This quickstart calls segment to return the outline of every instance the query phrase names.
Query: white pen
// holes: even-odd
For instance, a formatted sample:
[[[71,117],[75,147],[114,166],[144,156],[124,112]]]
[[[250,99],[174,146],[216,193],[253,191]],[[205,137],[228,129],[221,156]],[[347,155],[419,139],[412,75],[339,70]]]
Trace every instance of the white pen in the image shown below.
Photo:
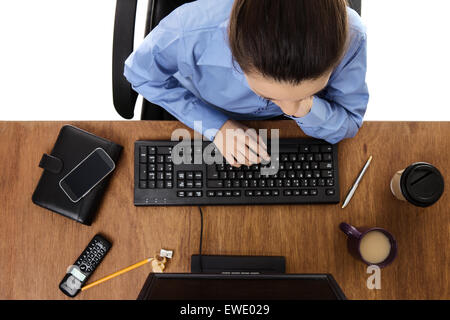
[[[346,198],[342,207],[343,210],[348,204],[352,198],[361,180],[368,168],[373,158],[371,155],[370,157],[359,175],[357,179]]]

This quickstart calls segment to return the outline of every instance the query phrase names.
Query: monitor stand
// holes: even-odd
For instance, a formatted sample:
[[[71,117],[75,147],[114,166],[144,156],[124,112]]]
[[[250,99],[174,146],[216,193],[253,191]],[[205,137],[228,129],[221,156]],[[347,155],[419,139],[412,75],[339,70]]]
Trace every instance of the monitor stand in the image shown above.
[[[208,255],[192,255],[191,260],[191,273],[238,274],[285,274],[285,258],[280,256],[230,256]]]

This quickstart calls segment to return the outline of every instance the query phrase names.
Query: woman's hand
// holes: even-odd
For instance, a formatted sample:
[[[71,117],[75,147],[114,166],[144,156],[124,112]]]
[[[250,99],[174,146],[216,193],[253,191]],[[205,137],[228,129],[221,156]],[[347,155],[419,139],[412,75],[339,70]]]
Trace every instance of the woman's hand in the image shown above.
[[[229,164],[238,167],[242,165],[249,166],[253,164],[257,164],[264,160],[268,162],[270,161],[270,157],[267,151],[267,147],[262,139],[260,139],[255,130],[253,130],[233,120],[228,120],[217,133],[213,142],[225,158]]]

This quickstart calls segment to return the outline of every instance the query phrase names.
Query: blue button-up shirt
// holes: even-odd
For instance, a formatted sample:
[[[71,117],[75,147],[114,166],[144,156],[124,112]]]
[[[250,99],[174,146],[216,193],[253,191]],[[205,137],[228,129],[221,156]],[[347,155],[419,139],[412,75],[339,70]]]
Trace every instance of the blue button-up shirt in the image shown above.
[[[230,119],[238,120],[265,119],[282,115],[283,111],[274,103],[268,104],[250,89],[245,77],[237,64],[233,62],[231,51],[228,45],[227,28],[233,0],[199,0],[179,7],[164,19],[145,39],[138,49],[134,51],[126,61],[124,74],[134,89],[150,102],[161,106],[189,127],[194,128],[194,121],[201,121],[201,130],[197,124],[195,129],[211,140],[226,121]],[[355,135],[362,124],[369,97],[365,80],[366,72],[366,32],[358,14],[349,7],[349,42],[345,56],[333,72],[325,89],[314,97],[312,109],[304,118],[292,118],[306,134],[333,143]],[[269,43],[266,50],[270,50]]]

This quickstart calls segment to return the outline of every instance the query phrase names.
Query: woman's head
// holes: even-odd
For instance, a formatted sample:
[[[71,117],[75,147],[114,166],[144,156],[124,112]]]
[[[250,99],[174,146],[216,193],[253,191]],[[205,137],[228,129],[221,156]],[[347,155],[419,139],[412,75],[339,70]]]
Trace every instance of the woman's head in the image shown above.
[[[347,41],[348,25],[347,21],[346,0],[235,0],[230,18],[229,29],[229,43],[234,60],[238,63],[245,75],[251,88],[259,95],[272,100],[279,105],[303,100],[315,94],[326,86],[332,71],[339,62],[345,51]]]

